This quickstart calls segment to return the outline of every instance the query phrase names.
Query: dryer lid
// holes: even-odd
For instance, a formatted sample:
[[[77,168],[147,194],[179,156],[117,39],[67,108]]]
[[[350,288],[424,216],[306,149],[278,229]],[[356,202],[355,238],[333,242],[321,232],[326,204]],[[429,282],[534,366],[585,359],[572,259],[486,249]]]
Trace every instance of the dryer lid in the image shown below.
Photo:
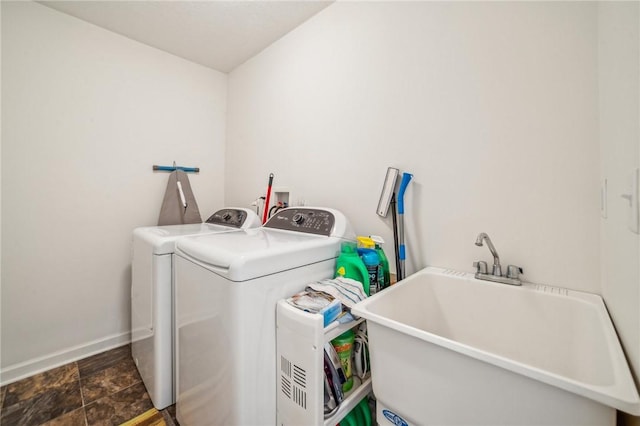
[[[180,238],[191,236],[206,234],[230,232],[235,232],[241,229],[246,229],[259,227],[261,223],[256,213],[252,210],[244,208],[226,208],[216,212],[208,219],[209,223],[204,223],[140,227],[133,230],[134,239],[141,240],[150,246],[153,254],[160,255],[173,253],[175,248],[175,242]]]

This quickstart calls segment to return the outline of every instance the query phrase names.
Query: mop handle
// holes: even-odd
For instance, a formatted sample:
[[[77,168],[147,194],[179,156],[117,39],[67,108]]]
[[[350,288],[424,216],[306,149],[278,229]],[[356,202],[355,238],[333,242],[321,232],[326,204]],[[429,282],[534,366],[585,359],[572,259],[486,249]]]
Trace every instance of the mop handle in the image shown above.
[[[402,177],[401,183],[399,189],[398,199],[399,229],[399,255],[401,271],[401,276],[406,278],[405,269],[406,250],[404,242],[404,195],[407,187],[413,175],[405,172]]]
[[[400,272],[401,277],[404,278],[406,277],[405,270],[405,263],[406,255],[404,239],[404,217],[403,213],[398,215],[399,250]]]
[[[396,198],[395,192],[393,191],[391,199],[390,204],[392,215],[393,228],[394,240],[394,245],[396,272],[396,281],[402,280],[402,275],[400,263],[399,252],[399,240],[397,219]]]
[[[272,172],[269,176],[268,185],[265,203],[264,205],[263,218],[262,222],[263,224],[267,222],[268,216],[268,211],[272,186],[274,175]]]

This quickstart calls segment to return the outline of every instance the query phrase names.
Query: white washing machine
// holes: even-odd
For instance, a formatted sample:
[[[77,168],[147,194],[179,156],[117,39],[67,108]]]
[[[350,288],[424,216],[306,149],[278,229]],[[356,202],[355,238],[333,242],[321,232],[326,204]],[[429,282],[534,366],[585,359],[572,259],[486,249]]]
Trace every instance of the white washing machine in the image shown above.
[[[215,212],[205,223],[135,228],[133,235],[132,276],[131,303],[132,355],[154,406],[159,410],[175,403],[174,320],[173,256],[176,240],[187,236],[235,232],[262,225],[259,217],[250,209],[228,208]]]
[[[304,289],[307,284],[320,279],[333,278],[336,260],[343,240],[355,241],[355,235],[344,215],[331,208],[300,208],[280,209],[263,227],[236,233],[200,236],[181,239],[176,246],[176,308],[177,417],[181,426],[226,425],[276,425],[276,337],[275,322],[277,301]]]

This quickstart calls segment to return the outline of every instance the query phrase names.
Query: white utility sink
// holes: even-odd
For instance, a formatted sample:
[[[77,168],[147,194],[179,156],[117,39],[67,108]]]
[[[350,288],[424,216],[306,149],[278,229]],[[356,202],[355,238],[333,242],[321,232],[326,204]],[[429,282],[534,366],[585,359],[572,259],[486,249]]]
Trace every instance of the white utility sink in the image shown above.
[[[640,398],[616,334],[603,302],[599,296],[560,288],[525,283],[521,287],[476,280],[472,274],[429,267],[356,305],[351,312],[366,319],[368,326],[373,389],[378,401],[378,424],[415,425],[431,424],[446,425],[615,425],[617,409],[636,415],[640,414]]]

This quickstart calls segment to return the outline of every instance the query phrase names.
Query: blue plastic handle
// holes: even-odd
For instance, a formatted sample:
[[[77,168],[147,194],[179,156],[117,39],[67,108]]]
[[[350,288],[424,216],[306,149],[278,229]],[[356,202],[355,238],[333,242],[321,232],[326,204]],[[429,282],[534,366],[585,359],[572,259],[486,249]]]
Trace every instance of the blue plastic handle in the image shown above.
[[[404,172],[402,178],[401,183],[399,188],[398,199],[398,214],[404,214],[404,195],[407,187],[409,183],[413,176],[414,175]]]
[[[180,170],[184,172],[189,172],[198,173],[200,168],[194,167],[172,166],[163,166],[153,165],[153,170],[156,171],[171,171]]]

